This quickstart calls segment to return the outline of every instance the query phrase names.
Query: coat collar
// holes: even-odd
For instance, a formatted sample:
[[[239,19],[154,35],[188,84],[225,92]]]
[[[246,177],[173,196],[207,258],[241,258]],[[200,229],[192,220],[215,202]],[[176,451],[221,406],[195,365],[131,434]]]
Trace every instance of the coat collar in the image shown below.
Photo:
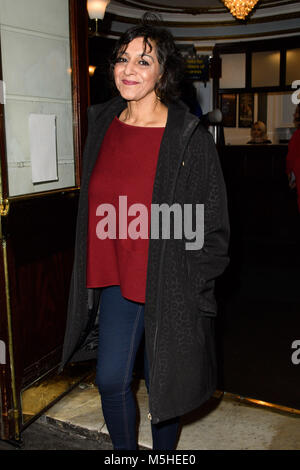
[[[153,202],[159,201],[163,198],[166,202],[171,199],[174,191],[177,175],[181,164],[184,151],[191,135],[200,122],[198,118],[190,113],[186,105],[180,101],[173,101],[168,106],[168,116],[165,130],[161,144],[156,173],[157,177],[154,185],[153,198]],[[126,108],[127,102],[120,95],[103,104],[91,106],[90,110],[94,124],[93,128],[92,145],[92,152],[89,163],[89,177],[95,164],[103,138],[115,116],[119,116],[122,111]],[[172,192],[165,193],[170,186],[165,184],[168,180],[172,188]]]
[[[179,101],[173,101],[168,104],[168,116],[166,126],[166,130],[172,129],[184,139],[185,136],[189,134],[190,127],[193,127],[199,123],[199,119],[190,113],[186,105],[182,101],[178,100]],[[127,107],[127,102],[120,96],[115,97],[103,104],[94,106],[96,112],[95,123],[100,120],[105,119],[110,123],[114,117],[119,115]]]

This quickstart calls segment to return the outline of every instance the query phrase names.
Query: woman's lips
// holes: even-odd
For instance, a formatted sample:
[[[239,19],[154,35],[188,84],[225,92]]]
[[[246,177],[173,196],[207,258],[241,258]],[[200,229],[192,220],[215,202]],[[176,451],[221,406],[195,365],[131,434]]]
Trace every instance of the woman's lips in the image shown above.
[[[126,80],[122,80],[122,83],[126,85],[134,85],[138,84],[138,82]]]

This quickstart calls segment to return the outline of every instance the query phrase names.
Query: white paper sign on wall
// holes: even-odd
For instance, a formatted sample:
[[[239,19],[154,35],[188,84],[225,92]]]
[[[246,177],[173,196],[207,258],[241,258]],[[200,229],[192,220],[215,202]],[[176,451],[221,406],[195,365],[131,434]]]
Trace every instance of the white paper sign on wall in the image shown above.
[[[56,138],[56,116],[48,114],[29,114],[29,132],[31,157],[32,175],[32,183],[39,183],[58,180],[57,161]]]

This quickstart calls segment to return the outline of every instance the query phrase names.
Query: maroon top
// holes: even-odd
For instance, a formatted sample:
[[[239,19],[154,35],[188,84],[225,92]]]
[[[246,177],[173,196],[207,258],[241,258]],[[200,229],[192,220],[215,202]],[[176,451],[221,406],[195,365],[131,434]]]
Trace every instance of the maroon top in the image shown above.
[[[115,117],[104,138],[89,184],[89,218],[87,252],[87,287],[91,288],[113,285],[120,285],[123,296],[131,300],[144,303],[145,299],[146,282],[152,194],[160,145],[165,127],[139,127],[126,124]],[[130,205],[139,203],[143,205],[138,208]],[[143,237],[134,239],[139,234]],[[102,204],[110,204],[106,208]]]

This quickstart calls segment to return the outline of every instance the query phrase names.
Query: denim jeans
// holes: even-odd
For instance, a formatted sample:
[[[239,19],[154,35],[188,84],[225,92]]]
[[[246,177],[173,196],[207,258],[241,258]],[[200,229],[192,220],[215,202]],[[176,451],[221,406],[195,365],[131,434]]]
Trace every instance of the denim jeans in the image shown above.
[[[144,304],[131,301],[123,297],[119,286],[109,286],[103,288],[101,293],[99,323],[99,339],[96,381],[101,398],[102,408],[105,421],[115,450],[137,450],[136,425],[136,404],[131,387],[133,371],[136,355],[144,333]],[[160,450],[171,450],[175,448],[179,423],[179,417],[151,426],[153,445],[153,449]],[[147,390],[149,393],[149,376],[148,363],[145,350],[144,359],[144,373]]]

